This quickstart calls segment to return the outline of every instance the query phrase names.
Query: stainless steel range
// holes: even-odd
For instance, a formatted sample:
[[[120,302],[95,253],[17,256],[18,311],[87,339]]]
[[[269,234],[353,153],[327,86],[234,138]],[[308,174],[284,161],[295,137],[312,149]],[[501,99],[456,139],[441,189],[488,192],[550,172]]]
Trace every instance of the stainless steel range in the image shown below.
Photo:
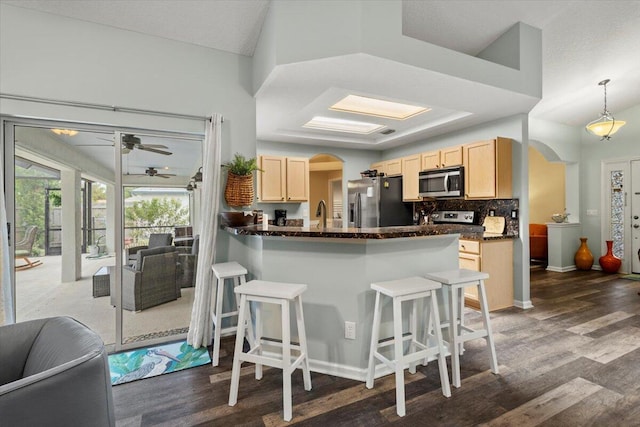
[[[474,224],[475,218],[475,211],[436,211],[431,214],[431,221],[434,223],[445,223],[468,224]]]

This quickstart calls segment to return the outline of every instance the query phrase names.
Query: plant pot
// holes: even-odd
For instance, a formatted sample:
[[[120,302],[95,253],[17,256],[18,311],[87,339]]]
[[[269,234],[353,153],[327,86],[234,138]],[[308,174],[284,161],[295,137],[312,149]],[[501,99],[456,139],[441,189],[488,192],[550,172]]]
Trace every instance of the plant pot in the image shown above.
[[[225,200],[228,205],[233,207],[250,206],[254,203],[254,197],[253,174],[249,175],[238,175],[228,172],[227,177],[227,181],[225,189]]]
[[[617,273],[621,265],[621,259],[613,255],[612,247],[613,243],[612,239],[606,241],[607,249],[607,253],[599,258],[599,263],[603,271],[609,273]]]
[[[577,270],[589,270],[593,267],[594,258],[592,254],[587,245],[587,237],[580,237],[581,244],[578,250],[575,255],[574,259]]]

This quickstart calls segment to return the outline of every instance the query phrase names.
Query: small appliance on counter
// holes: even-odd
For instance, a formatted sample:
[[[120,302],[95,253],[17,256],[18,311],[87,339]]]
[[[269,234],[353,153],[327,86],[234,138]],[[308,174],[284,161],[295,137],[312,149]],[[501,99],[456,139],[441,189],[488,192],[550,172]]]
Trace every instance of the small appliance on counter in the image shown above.
[[[280,226],[284,226],[286,225],[287,211],[284,209],[275,209],[275,217],[274,221],[275,225]]]

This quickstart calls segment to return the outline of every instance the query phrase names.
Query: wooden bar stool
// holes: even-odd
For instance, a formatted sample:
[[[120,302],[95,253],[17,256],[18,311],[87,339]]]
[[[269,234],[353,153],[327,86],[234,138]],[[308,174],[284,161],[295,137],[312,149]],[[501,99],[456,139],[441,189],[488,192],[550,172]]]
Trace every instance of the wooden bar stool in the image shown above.
[[[371,284],[371,288],[376,291],[376,296],[366,385],[369,389],[373,388],[376,364],[374,359],[378,359],[395,371],[396,389],[396,400],[397,414],[403,417],[405,413],[404,367],[408,363],[411,374],[416,372],[416,361],[437,354],[442,390],[444,397],[450,397],[451,393],[448,377],[445,355],[445,349],[442,338],[439,313],[436,295],[436,290],[441,288],[441,284],[421,277],[411,277],[403,279],[376,283]],[[394,334],[392,339],[386,339],[381,341],[379,337],[382,307],[381,300],[382,295],[392,298],[393,306],[393,324]],[[426,322],[424,326],[427,332],[424,343],[417,341],[417,309],[416,300],[425,299]],[[409,335],[403,337],[402,324],[402,304],[405,300],[412,303],[409,325],[410,329]],[[379,349],[394,344],[393,361],[379,353]],[[435,339],[435,345],[429,345],[429,336],[431,329],[432,322]],[[409,353],[404,355],[404,340],[410,340]]]
[[[485,338],[490,354],[490,363],[491,371],[495,374],[499,373],[494,343],[490,324],[489,313],[484,282],[490,276],[486,273],[465,269],[454,270],[431,273],[425,275],[426,278],[442,283],[444,289],[448,289],[449,299],[449,349],[451,353],[452,375],[452,384],[456,387],[460,387],[461,383],[460,374],[460,355],[463,350],[463,343],[470,340],[481,338]],[[481,313],[485,329],[474,330],[464,324],[464,289],[469,286],[477,286]]]
[[[233,364],[229,400],[229,406],[234,406],[237,402],[241,364],[245,361],[256,363],[255,379],[262,379],[262,364],[283,370],[283,395],[284,421],[290,421],[292,417],[292,403],[291,376],[297,367],[301,366],[303,371],[304,387],[307,391],[311,390],[311,383],[301,294],[307,289],[307,285],[264,281],[260,280],[253,280],[235,288],[235,293],[240,295],[240,303]],[[263,303],[277,304],[281,306],[282,344],[262,337],[262,325],[261,312]],[[248,303],[252,301],[258,303],[255,307],[255,338],[248,353],[243,352],[243,340],[245,323],[250,326],[251,322]],[[290,303],[294,303],[296,318],[299,344],[292,344],[290,326]],[[263,346],[282,347],[282,357],[263,356]],[[300,353],[292,362],[291,349]]]
[[[216,286],[212,294],[211,315],[215,329],[214,328],[213,343],[212,366],[218,366],[219,362],[220,344],[221,333],[235,332],[237,326],[232,326],[223,328],[222,323],[224,318],[232,317],[238,315],[238,301],[234,293],[235,306],[235,310],[223,312],[223,305],[225,282],[226,278],[234,281],[234,288],[245,283],[245,276],[248,272],[243,266],[236,262],[225,262],[212,265],[212,270],[216,277]],[[252,325],[249,325],[250,329],[250,336],[253,336]]]

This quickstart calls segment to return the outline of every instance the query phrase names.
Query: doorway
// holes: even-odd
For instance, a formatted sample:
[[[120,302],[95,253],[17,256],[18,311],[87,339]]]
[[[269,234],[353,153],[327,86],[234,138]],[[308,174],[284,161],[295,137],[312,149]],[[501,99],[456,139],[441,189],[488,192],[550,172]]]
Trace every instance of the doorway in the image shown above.
[[[193,285],[182,287],[178,284],[179,277],[173,275],[176,299],[140,309],[125,308],[123,302],[128,294],[123,289],[123,269],[128,267],[124,261],[126,228],[157,230],[161,228],[172,235],[176,226],[190,226],[196,231],[200,228],[194,222],[194,194],[187,191],[187,185],[202,163],[202,135],[196,135],[128,129],[118,130],[109,127],[63,123],[27,120],[18,122],[5,122],[4,135],[6,163],[6,191],[9,222],[22,225],[11,238],[20,237],[32,222],[42,225],[29,255],[41,261],[36,267],[13,271],[13,289],[15,313],[18,321],[61,315],[74,317],[97,332],[112,351],[184,338],[188,329],[194,293]],[[144,209],[146,205],[148,224],[126,222],[125,207]],[[38,190],[30,192],[30,198],[25,199],[22,188],[27,177],[31,183],[37,182],[26,170],[40,180]],[[182,255],[191,254],[191,247],[173,248]],[[175,214],[178,210],[184,217],[174,225]],[[176,202],[163,202],[168,199],[181,199]]]
[[[309,178],[310,198],[309,198],[311,217],[310,226],[315,227],[319,226],[320,218],[315,215],[322,201],[325,201],[327,220],[327,227],[334,227],[339,228],[343,226],[342,214],[343,196],[342,188],[343,186],[343,161],[339,158],[331,154],[318,154],[309,159]]]

